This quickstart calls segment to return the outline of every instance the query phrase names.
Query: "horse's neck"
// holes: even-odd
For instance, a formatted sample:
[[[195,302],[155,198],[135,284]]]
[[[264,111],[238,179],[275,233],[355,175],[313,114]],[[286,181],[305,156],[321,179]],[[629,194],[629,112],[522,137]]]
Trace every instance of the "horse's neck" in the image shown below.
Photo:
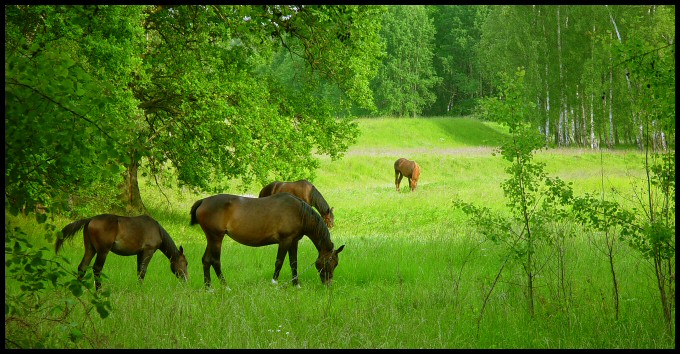
[[[161,227],[160,232],[162,242],[159,248],[164,255],[170,260],[174,257],[179,256],[179,250],[176,246],[174,242],[167,233]]]
[[[332,251],[334,246],[330,238],[330,233],[326,227],[324,222],[317,216],[318,219],[310,220],[307,221],[307,229],[305,233],[312,241],[315,246],[320,254],[325,252]]]
[[[330,212],[330,208],[327,202],[316,188],[312,188],[312,190],[310,194],[311,204],[314,207],[321,213],[319,214],[325,215],[329,213]]]

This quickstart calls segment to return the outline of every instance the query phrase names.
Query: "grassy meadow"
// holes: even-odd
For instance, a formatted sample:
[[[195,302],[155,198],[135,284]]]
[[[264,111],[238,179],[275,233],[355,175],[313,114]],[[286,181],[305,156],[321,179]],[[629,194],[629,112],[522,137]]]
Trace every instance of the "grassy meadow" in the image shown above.
[[[163,225],[177,244],[183,246],[189,262],[189,283],[179,283],[171,273],[168,260],[158,251],[151,262],[143,285],[136,281],[136,257],[108,256],[104,271],[104,288],[111,291],[112,313],[107,319],[93,318],[95,331],[87,334],[98,348],[675,348],[675,335],[665,331],[652,264],[621,241],[615,246],[615,266],[620,292],[620,319],[615,319],[611,275],[603,238],[577,225],[561,225],[566,234],[564,267],[559,269],[552,249],[544,249],[537,257],[544,265],[536,282],[536,312],[533,318],[528,315],[523,272],[518,263],[508,260],[484,310],[480,312],[488,292],[507,256],[507,250],[478,234],[461,211],[453,207],[454,198],[499,211],[507,210],[500,184],[505,178],[506,160],[491,154],[505,132],[501,126],[466,118],[383,118],[358,120],[362,133],[356,145],[337,161],[321,156],[321,165],[313,182],[334,209],[335,225],[330,236],[337,247],[345,243],[331,288],[322,286],[313,264],[318,252],[306,236],[300,242],[298,258],[301,288],[290,287],[291,272],[286,259],[277,285],[271,284],[277,246],[251,248],[225,238],[222,248],[221,266],[229,288],[222,287],[212,272],[213,288],[205,290],[201,260],[206,243],[200,226],[189,226],[189,210],[195,200],[208,196],[179,187],[158,189],[154,181],[140,177],[142,196],[150,214]],[[547,172],[573,184],[575,194],[604,192],[607,198],[634,204],[634,192],[642,185],[644,154],[629,149],[602,153],[577,149],[554,149],[538,152],[535,159],[545,162]],[[393,164],[399,156],[418,161],[422,170],[417,191],[411,193],[404,177],[400,194],[395,190]],[[75,270],[82,256],[82,231],[61,249]],[[5,214],[8,221],[20,225],[40,245],[46,233],[28,219]],[[74,220],[58,218],[54,221],[60,228]],[[256,196],[261,186],[252,186],[245,194]],[[224,193],[242,194],[235,185]],[[6,292],[17,290],[6,281]],[[558,287],[558,273],[564,275]]]

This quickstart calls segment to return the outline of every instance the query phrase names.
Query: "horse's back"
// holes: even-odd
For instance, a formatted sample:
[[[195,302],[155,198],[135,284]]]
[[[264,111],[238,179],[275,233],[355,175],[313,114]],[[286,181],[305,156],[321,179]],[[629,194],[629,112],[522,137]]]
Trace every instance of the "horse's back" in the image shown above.
[[[399,159],[395,161],[394,166],[395,171],[402,173],[405,176],[410,177],[412,174],[414,169],[415,163],[414,161],[409,160],[405,158],[399,158]]]
[[[159,229],[159,225],[157,221],[148,215],[143,215],[131,217],[108,214],[103,214],[92,218],[88,226],[88,230],[92,244],[98,250],[109,249],[115,253],[121,255],[127,255],[136,254],[140,249],[147,248],[157,248],[162,242]]]
[[[305,180],[301,180],[293,182],[287,182],[281,183],[279,188],[279,192],[286,192],[291,194],[303,200],[309,204],[311,204],[311,193],[314,187],[309,181]]]

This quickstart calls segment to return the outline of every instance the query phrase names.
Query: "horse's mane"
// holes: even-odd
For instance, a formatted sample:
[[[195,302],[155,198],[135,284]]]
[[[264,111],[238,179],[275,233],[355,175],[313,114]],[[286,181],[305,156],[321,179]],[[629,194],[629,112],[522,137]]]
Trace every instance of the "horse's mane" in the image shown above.
[[[324,250],[333,250],[333,244],[330,238],[330,233],[325,223],[319,213],[316,212],[312,207],[302,200],[298,198],[300,205],[300,210],[301,218],[305,227],[305,234],[312,240],[319,251]]]
[[[168,259],[172,259],[172,257],[178,256],[180,252],[175,243],[166,230],[158,223],[159,232],[162,242],[160,249]]]
[[[412,175],[412,179],[416,180],[416,182],[419,178],[420,172],[420,168],[418,164],[414,161],[413,163],[414,165]]]
[[[311,205],[316,207],[321,213],[326,214],[330,213],[330,207],[326,201],[316,187],[312,185],[312,188],[310,193]]]

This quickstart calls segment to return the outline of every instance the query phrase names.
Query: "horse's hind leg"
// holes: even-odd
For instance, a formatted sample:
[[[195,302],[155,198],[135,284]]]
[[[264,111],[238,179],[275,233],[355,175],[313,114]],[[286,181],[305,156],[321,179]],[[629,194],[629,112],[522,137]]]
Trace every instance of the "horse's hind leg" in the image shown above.
[[[403,176],[400,171],[396,170],[395,171],[395,181],[396,189],[399,193],[400,189],[400,183],[403,177]]]
[[[81,280],[84,276],[91,261],[94,257],[96,253],[96,250],[90,241],[90,233],[87,224],[83,231],[84,236],[83,240],[84,248],[84,254],[82,259],[78,267],[78,279]]]
[[[207,237],[207,244],[206,249],[202,258],[203,267],[204,273],[204,282],[206,287],[210,287],[211,280],[210,271],[211,265],[213,268],[218,278],[223,284],[227,284],[222,274],[220,256],[221,258],[221,250],[222,240],[223,236],[219,237]]]
[[[94,256],[95,256],[96,252],[94,248],[90,245],[86,243],[85,248],[85,252],[83,257],[79,265],[78,266],[78,279],[81,280],[84,276],[91,261]]]
[[[107,257],[109,251],[105,249],[105,251],[98,252],[93,267],[94,276],[95,280],[96,290],[100,290],[101,288],[101,273]]]

